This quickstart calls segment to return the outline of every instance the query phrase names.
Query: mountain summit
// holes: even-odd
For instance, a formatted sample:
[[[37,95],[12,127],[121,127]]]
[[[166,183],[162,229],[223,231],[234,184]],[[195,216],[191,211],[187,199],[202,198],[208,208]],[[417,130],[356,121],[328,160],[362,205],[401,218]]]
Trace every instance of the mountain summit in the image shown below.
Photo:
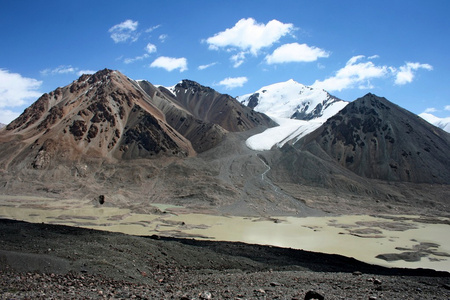
[[[331,95],[322,89],[318,89],[301,84],[291,79],[285,82],[278,83],[263,87],[254,93],[245,95],[238,97],[238,100],[245,105],[255,110],[266,114],[272,117],[287,118],[301,120],[309,120],[318,118],[322,118],[326,119],[332,116],[345,106],[348,102],[339,99]]]
[[[262,112],[275,120],[280,125],[275,128],[271,128],[260,134],[250,137],[246,142],[247,146],[254,150],[268,150],[274,147],[281,147],[286,143],[294,143],[316,129],[330,117],[346,106],[348,102],[339,99],[331,95],[324,90],[320,89],[316,89],[301,84],[291,79],[287,81],[270,85],[262,88],[254,93],[238,97],[242,104],[252,108],[257,111]]]

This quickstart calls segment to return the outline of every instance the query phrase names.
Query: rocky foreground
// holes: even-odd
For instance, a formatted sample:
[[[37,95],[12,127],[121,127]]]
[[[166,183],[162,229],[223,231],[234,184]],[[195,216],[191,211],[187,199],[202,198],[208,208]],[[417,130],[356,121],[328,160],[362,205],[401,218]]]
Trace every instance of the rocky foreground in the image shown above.
[[[207,299],[309,299],[310,295],[317,299],[381,299],[450,299],[450,273],[427,270],[390,269],[366,264],[346,257],[273,247],[237,243],[200,241],[159,237],[142,237],[56,225],[36,224],[0,219],[0,299]]]

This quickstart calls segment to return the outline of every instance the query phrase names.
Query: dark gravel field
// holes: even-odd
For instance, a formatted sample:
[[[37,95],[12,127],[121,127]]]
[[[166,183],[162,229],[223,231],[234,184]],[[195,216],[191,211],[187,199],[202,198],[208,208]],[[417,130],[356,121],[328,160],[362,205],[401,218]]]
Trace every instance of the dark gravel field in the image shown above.
[[[242,299],[309,299],[310,296],[317,299],[372,299],[450,299],[450,273],[427,270],[390,269],[366,264],[343,256],[314,253],[305,251],[239,243],[201,241],[160,237],[143,237],[64,226],[39,224],[0,219],[0,299]]]

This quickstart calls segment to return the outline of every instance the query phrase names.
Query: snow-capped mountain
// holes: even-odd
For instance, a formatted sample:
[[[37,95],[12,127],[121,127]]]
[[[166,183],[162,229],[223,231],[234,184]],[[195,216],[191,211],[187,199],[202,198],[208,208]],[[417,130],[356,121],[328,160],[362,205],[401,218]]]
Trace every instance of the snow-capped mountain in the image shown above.
[[[450,132],[450,117],[445,118],[441,118],[437,117],[432,114],[426,113],[420,113],[419,116],[435,126],[440,128],[448,132]]]
[[[247,146],[255,150],[268,150],[276,144],[279,148],[289,141],[296,141],[307,134],[315,130],[329,118],[334,115],[346,106],[348,102],[339,99],[331,95],[323,89],[316,89],[299,83],[291,79],[285,82],[278,83],[263,87],[254,93],[241,96],[237,98],[242,104],[252,108],[256,111],[264,113],[277,122],[280,126],[271,128],[260,134],[250,137],[247,141]]]
[[[282,82],[263,87],[254,93],[241,96],[237,98],[241,103],[252,108],[256,111],[264,113],[272,117],[277,117],[302,120],[309,120],[322,117],[327,119],[332,116],[344,107],[348,103],[331,95],[323,89],[317,89],[301,84],[291,79],[285,82]]]
[[[0,124],[0,129],[6,126],[5,124],[1,123]]]

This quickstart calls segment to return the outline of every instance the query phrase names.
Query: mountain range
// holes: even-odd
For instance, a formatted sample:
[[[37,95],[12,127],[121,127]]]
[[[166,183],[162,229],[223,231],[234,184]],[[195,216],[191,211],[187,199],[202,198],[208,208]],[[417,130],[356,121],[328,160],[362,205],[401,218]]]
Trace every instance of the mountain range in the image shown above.
[[[398,211],[405,207],[429,210],[441,215],[448,212],[446,200],[450,198],[450,134],[383,98],[370,93],[352,102],[343,101],[323,91],[304,86],[292,80],[265,87],[252,94],[234,98],[190,80],[184,80],[172,87],[156,86],[145,80],[134,81],[117,71],[105,69],[91,75],[84,75],[70,84],[42,96],[17,118],[0,131],[0,186],[3,193],[42,194],[95,200],[102,194],[111,205],[145,208],[147,203],[166,203],[213,209],[222,213],[271,215],[282,214],[311,215],[322,211],[345,212],[366,209],[383,212]]]

